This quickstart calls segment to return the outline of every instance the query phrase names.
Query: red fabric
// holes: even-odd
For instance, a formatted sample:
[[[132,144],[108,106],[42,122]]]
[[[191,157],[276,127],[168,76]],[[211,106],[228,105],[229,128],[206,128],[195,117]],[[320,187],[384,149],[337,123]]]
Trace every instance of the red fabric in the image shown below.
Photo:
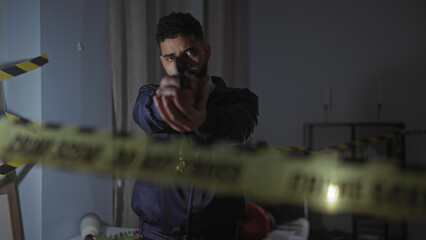
[[[247,208],[246,217],[240,222],[239,227],[239,236],[240,240],[260,240],[266,238],[268,233],[270,230],[270,222],[269,218],[263,209],[259,206],[255,204],[251,203],[247,203]]]

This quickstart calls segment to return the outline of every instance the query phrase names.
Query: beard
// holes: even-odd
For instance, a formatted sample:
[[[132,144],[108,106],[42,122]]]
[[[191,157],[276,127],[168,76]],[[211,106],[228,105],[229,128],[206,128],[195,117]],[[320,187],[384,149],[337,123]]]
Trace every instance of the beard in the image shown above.
[[[188,73],[194,75],[198,78],[200,79],[204,78],[207,74],[208,65],[206,60],[205,62],[202,66],[199,72],[198,73],[194,71],[188,71]]]
[[[207,71],[208,65],[206,60],[198,73],[194,71],[188,71],[188,73],[189,73],[196,76],[197,78],[201,80],[203,78],[207,75]],[[197,91],[194,97],[195,97],[195,104],[199,104],[198,103],[200,99],[200,93],[197,89]]]

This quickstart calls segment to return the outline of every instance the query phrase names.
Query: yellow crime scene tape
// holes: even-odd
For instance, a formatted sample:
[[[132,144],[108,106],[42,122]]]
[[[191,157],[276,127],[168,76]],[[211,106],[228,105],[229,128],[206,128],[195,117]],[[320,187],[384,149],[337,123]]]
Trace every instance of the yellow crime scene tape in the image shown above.
[[[312,154],[321,152],[325,152],[342,151],[360,147],[364,146],[384,140],[394,139],[401,135],[422,135],[426,134],[426,129],[418,129],[416,130],[400,130],[385,134],[366,138],[352,141],[347,143],[339,144],[319,149],[310,149],[304,146],[290,147],[277,148],[277,150],[281,150],[285,152],[302,152],[308,154]]]
[[[17,168],[28,163],[29,162],[21,159],[16,159],[12,161],[8,161],[7,163],[2,163],[1,158],[0,160],[0,177],[7,174],[8,173],[13,171]],[[24,122],[29,121],[25,119],[16,115],[6,112],[0,111],[0,117],[5,118],[12,122]],[[34,128],[32,132],[36,131],[36,129],[37,125],[33,124]]]
[[[202,148],[194,146],[183,139],[171,142],[155,142],[141,135],[115,134],[111,132],[57,125],[38,124],[5,112],[0,120],[0,157],[5,163],[0,165],[0,177],[29,162],[33,162],[88,171],[98,171],[171,184],[191,184],[207,190],[214,189],[217,193],[227,195],[244,194],[260,202],[276,204],[285,203],[303,205],[306,200],[311,209],[329,213],[355,213],[372,215],[389,218],[414,218],[426,216],[426,172],[412,172],[404,171],[383,160],[372,161],[362,164],[341,162],[337,155],[318,154],[302,158],[291,157],[281,151],[264,151],[248,152],[235,149],[224,143]],[[285,152],[302,151],[308,153],[316,153],[323,151],[343,150],[376,142],[380,140],[394,138],[399,134],[425,134],[424,130],[416,131],[401,131],[381,136],[355,141],[318,150],[297,147],[281,148]],[[0,82],[37,68],[48,62],[47,54],[5,69],[0,70]]]
[[[426,216],[426,188],[425,173],[403,171],[388,162],[378,160],[362,164],[341,162],[336,155],[326,155],[318,154],[303,158],[295,158],[278,151],[245,152],[224,144],[217,144],[210,147],[197,147],[185,141],[161,142],[152,141],[141,135],[119,135],[104,131],[66,126],[36,124],[28,121],[12,122],[3,118],[0,122],[0,158],[8,160],[8,164],[18,159],[25,159],[33,162],[88,171],[99,171],[107,173],[118,173],[124,176],[133,177],[170,184],[192,184],[203,189],[214,189],[219,194],[229,195],[244,194],[260,202],[276,204],[286,203],[302,205],[305,199],[311,209],[329,213],[358,213],[390,218],[413,218]],[[187,168],[177,172],[177,166],[181,165],[181,152],[187,159]],[[38,130],[34,133],[34,124]]]
[[[42,66],[48,62],[48,58],[46,52],[40,56],[34,58],[17,64],[16,65],[0,69],[0,82],[17,76],[22,74],[36,69]],[[0,176],[4,175],[23,165],[27,163],[26,161],[16,159],[13,161],[6,164],[2,164],[0,159]],[[0,116],[6,116],[9,120],[14,121],[22,121],[22,118],[12,114],[0,111]]]
[[[46,53],[40,56],[27,61],[22,62],[13,66],[5,68],[0,70],[0,81],[2,81],[22,74],[36,69],[42,66],[48,62],[48,58]]]

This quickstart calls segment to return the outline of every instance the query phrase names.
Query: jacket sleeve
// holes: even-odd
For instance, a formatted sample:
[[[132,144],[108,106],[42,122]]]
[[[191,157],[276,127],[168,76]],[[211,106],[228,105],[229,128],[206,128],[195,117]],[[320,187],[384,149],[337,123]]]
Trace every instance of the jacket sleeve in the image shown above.
[[[254,130],[258,122],[258,97],[253,93],[247,89],[239,89],[239,91],[227,95],[228,100],[222,99],[218,100],[221,102],[225,100],[226,104],[212,104],[207,106],[207,116],[205,121],[200,128],[194,132],[206,143],[210,143],[220,139],[239,143],[243,143],[247,141]]]
[[[157,110],[153,101],[153,97],[158,86],[153,84],[149,84],[141,87],[135,104],[133,110],[133,117],[136,123],[143,129],[146,134],[162,133],[166,131],[171,131],[171,129],[166,122],[163,121]]]

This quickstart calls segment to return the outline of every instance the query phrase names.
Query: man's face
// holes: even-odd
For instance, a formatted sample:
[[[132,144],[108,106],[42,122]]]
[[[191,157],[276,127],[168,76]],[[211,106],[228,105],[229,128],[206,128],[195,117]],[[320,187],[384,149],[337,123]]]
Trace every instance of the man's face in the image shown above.
[[[204,44],[196,40],[195,36],[193,34],[186,36],[178,36],[174,38],[168,38],[160,43],[161,50],[161,54],[160,58],[163,65],[168,75],[173,75],[177,74],[175,62],[176,58],[186,55],[187,59],[187,68],[190,73],[198,75],[198,77],[205,77],[203,76],[199,76],[200,72],[206,71],[207,63],[210,57],[210,45],[206,43]]]

